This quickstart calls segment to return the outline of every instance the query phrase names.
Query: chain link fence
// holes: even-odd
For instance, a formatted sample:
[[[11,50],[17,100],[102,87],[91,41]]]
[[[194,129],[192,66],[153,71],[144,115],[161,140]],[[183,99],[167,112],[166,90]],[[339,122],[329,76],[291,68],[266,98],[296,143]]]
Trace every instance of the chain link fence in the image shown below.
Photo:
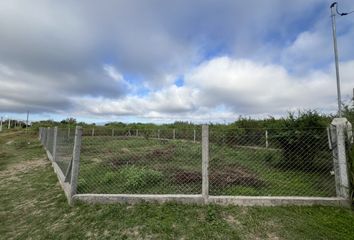
[[[77,157],[78,170],[76,194],[203,194],[205,188],[209,196],[295,196],[318,197],[337,197],[335,176],[336,172],[336,161],[332,152],[336,147],[331,140],[329,129],[307,129],[303,131],[292,129],[274,129],[260,130],[242,129],[222,131],[212,127],[202,134],[202,125],[192,129],[170,129],[150,130],[136,129],[84,128],[80,134],[80,146]],[[42,143],[58,165],[68,182],[74,158],[75,129],[47,128],[40,128],[40,138]]]
[[[52,161],[56,163],[60,169],[62,173],[62,175],[66,177],[66,181],[70,182],[70,169],[72,160],[74,144],[75,129],[69,128],[60,128],[54,127],[56,128],[40,128],[39,135],[40,140],[42,144],[50,155]]]
[[[301,131],[289,129],[273,129],[262,132],[246,133],[240,134],[227,132],[211,131],[210,136],[210,167],[209,171],[210,191],[210,195],[222,195],[265,196],[320,196],[327,197],[336,196],[333,172],[333,162],[327,135],[327,129],[309,129],[305,131]]]
[[[96,131],[92,134],[92,129],[84,129],[83,134],[81,149],[80,169],[78,191],[80,193],[119,193],[142,194],[185,194],[200,193],[201,189],[201,145],[200,141],[194,141],[194,131],[189,132],[180,130],[181,132],[177,135],[177,130],[127,130],[123,131],[118,129],[103,129]],[[187,173],[193,171],[193,176]]]

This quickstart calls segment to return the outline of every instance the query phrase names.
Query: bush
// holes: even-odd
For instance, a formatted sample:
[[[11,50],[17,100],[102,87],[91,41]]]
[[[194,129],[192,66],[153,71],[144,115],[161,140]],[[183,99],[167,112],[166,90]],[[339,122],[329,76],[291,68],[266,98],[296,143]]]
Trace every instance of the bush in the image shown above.
[[[124,186],[127,190],[135,190],[140,189],[146,187],[144,186],[152,185],[162,180],[163,176],[164,175],[160,172],[155,170],[144,168],[140,168],[132,166],[128,166],[130,167],[125,167],[120,170],[120,174],[125,183]]]
[[[280,147],[283,149],[283,158],[279,165],[288,168],[292,168],[305,170],[307,171],[312,170],[316,170],[315,159],[316,155],[321,152],[328,149],[326,129],[328,123],[328,119],[322,116],[315,111],[308,111],[306,112],[299,112],[298,116],[291,114],[287,118],[282,120],[283,128],[284,129],[274,130],[272,134]]]

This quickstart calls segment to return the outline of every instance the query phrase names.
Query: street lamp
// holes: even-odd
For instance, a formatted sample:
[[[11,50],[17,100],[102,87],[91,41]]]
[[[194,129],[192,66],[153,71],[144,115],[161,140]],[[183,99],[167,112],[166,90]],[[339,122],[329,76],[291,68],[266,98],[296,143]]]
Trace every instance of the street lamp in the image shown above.
[[[340,13],[338,10],[338,4],[337,2],[333,2],[330,6],[331,12],[332,25],[333,41],[334,48],[335,62],[336,75],[337,87],[338,108],[338,114],[340,119],[342,115],[341,106],[341,97],[340,78],[339,73],[338,54],[337,44],[336,33],[336,15],[343,16],[353,13],[354,11],[346,13]]]

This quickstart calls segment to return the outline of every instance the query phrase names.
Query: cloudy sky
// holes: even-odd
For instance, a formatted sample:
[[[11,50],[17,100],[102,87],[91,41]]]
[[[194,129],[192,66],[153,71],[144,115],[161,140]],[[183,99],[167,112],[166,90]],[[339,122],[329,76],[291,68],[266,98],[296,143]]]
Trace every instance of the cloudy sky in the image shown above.
[[[260,117],[272,115],[281,116],[290,111],[301,109],[314,109],[333,114],[337,107],[330,12],[328,0],[269,0],[265,1],[255,0],[242,1],[234,0],[156,0],[54,1],[0,0],[0,115],[25,119],[25,111],[30,110],[32,119],[62,119],[70,116],[82,120],[93,122],[118,121],[131,122],[168,122],[179,120],[200,122],[217,121],[232,121],[241,116]],[[350,100],[354,85],[354,14],[337,18],[337,29],[343,99]],[[340,11],[354,11],[354,2],[350,0],[338,1]]]

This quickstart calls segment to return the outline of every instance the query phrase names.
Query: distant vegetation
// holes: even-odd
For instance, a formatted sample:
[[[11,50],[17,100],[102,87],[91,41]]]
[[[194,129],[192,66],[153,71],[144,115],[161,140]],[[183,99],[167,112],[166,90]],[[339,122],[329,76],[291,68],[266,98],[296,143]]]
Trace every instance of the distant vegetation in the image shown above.
[[[282,118],[277,119],[271,116],[265,119],[255,119],[243,117],[242,116],[234,122],[229,124],[213,123],[209,123],[210,128],[217,130],[249,129],[248,132],[256,132],[257,130],[272,129],[308,128],[312,128],[327,127],[331,120],[334,116],[322,114],[316,111],[309,110],[307,111],[300,111],[297,113],[293,113],[289,112],[287,116]],[[37,128],[39,127],[66,126],[73,127],[77,125],[85,127],[94,127],[98,128],[103,127],[116,128],[130,130],[138,129],[139,130],[148,129],[153,130],[162,129],[194,129],[200,127],[200,124],[196,124],[188,121],[176,121],[173,123],[162,124],[146,123],[133,123],[113,122],[107,123],[103,126],[96,126],[96,124],[91,124],[83,122],[77,122],[75,118],[68,118],[61,121],[45,120],[33,122],[33,127]],[[354,120],[354,111],[353,107],[345,106],[345,116]]]

